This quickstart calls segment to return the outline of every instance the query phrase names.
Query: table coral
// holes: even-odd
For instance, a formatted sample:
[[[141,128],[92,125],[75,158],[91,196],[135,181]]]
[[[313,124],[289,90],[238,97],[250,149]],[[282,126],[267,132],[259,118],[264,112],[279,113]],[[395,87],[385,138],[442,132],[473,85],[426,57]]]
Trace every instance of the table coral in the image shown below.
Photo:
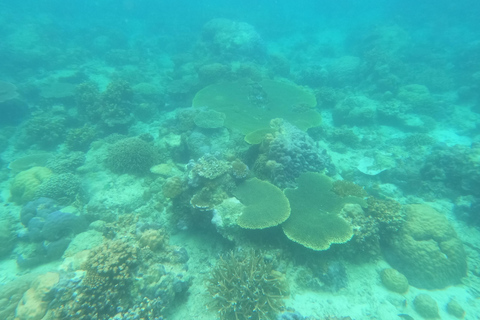
[[[303,88],[290,83],[268,80],[264,80],[260,82],[247,82],[243,81],[231,82],[225,82],[208,86],[197,93],[192,101],[195,108],[207,106],[213,110],[226,114],[224,126],[230,129],[235,129],[246,135],[258,129],[269,128],[269,121],[274,118],[284,118],[303,130],[320,125],[322,116],[315,111],[316,101],[315,96]]]
[[[288,200],[280,189],[268,182],[254,178],[246,181],[239,185],[233,194],[246,206],[237,221],[238,225],[244,228],[251,229],[262,229],[278,225],[287,220],[290,215],[290,206]]]
[[[344,243],[350,240],[353,235],[353,230],[351,225],[338,214],[346,203],[363,203],[362,199],[351,197],[341,197],[332,192],[332,181],[327,176],[317,173],[308,172],[301,175],[297,180],[298,187],[294,189],[287,188],[284,192],[290,202],[291,212],[289,219],[283,223],[282,228],[287,237],[293,241],[297,242],[308,248],[316,250],[326,250],[330,248],[331,244],[338,243]]]

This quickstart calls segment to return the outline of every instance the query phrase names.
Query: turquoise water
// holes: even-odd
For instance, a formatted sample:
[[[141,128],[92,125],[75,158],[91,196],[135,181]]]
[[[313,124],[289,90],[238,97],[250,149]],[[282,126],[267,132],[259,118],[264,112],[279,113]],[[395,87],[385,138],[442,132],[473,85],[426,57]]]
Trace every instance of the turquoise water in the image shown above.
[[[480,319],[480,35],[480,6],[477,2],[417,1],[169,1],[165,0],[31,1],[0,3],[0,319],[286,319]]]

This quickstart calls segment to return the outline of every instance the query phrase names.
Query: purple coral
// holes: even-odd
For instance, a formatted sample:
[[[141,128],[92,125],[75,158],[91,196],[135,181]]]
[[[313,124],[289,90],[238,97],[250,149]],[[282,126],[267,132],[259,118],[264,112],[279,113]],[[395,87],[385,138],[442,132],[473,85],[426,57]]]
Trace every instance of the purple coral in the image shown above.
[[[279,133],[271,143],[267,159],[275,161],[276,164],[272,171],[272,179],[274,184],[282,188],[295,186],[295,179],[305,172],[320,172],[326,169],[330,175],[335,173],[335,168],[331,161],[330,157],[325,150],[319,148],[313,139],[304,132],[292,125],[284,121],[279,129]]]

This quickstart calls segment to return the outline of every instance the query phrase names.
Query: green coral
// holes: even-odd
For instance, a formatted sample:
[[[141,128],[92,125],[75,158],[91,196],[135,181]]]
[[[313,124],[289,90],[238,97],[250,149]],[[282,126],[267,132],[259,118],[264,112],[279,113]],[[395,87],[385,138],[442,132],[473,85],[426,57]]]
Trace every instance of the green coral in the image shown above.
[[[453,299],[449,301],[446,307],[447,311],[449,314],[454,316],[457,318],[462,319],[465,315],[465,311],[461,305],[454,299]]]
[[[321,119],[320,114],[315,111],[316,99],[314,95],[301,87],[289,83],[270,80],[265,80],[258,82],[244,81],[224,82],[208,86],[198,92],[194,98],[193,107],[207,107],[225,114],[225,127],[237,130],[246,135],[256,130],[269,127],[270,120],[276,118],[284,118],[303,130],[320,125]]]
[[[388,262],[407,277],[410,284],[417,287],[428,289],[442,289],[447,286],[459,283],[461,278],[466,275],[467,268],[466,255],[462,243],[458,238],[453,228],[444,216],[432,208],[425,205],[416,204],[405,206],[406,220],[399,232],[392,235],[388,242],[385,252]]]
[[[290,206],[288,200],[280,189],[274,185],[268,182],[254,178],[246,181],[239,185],[233,194],[246,206],[237,221],[238,225],[244,228],[253,229],[262,229],[278,225],[284,222],[290,216]]]
[[[89,149],[90,143],[94,141],[97,135],[97,130],[92,126],[86,124],[80,128],[75,128],[68,131],[66,138],[66,144],[70,150],[81,151],[85,151]]]
[[[66,121],[65,117],[47,113],[43,113],[33,117],[26,122],[24,129],[24,135],[20,142],[29,145],[36,144],[43,148],[49,149],[55,147],[62,142],[65,136],[66,126]]]
[[[14,229],[13,218],[8,215],[3,215],[5,216],[0,216],[0,259],[6,256],[11,252],[14,247],[16,239],[17,238]]]
[[[284,192],[290,202],[291,210],[291,215],[282,226],[284,232],[288,238],[303,245],[308,248],[316,250],[327,250],[333,243],[344,243],[350,240],[354,234],[351,226],[346,220],[339,216],[340,211],[346,203],[363,203],[362,199],[354,197],[341,197],[332,192],[333,184],[330,178],[322,174],[318,173],[307,172],[303,174],[296,180],[299,188],[293,189],[287,188]]]
[[[81,182],[79,178],[73,174],[69,173],[62,173],[60,174],[53,174],[47,179],[37,188],[36,193],[36,198],[41,197],[45,197],[53,199],[64,205],[68,205],[75,201],[76,197],[80,192],[80,186]]]
[[[139,175],[147,174],[152,166],[154,165],[157,160],[157,154],[151,145],[143,140],[135,137],[131,138],[128,138],[117,142],[109,148],[106,159],[106,164],[109,169],[116,173],[121,174],[125,173]]]
[[[16,175],[10,187],[11,198],[8,200],[14,202],[18,204],[23,204],[34,199],[37,191],[41,184],[45,181],[52,175],[52,171],[50,169],[43,167],[33,167],[29,169],[21,172]]]
[[[424,294],[420,294],[415,297],[413,304],[416,311],[423,317],[427,319],[439,319],[439,311],[437,303],[433,298],[428,295]]]
[[[235,252],[231,252],[218,260],[216,265],[211,272],[211,276],[207,283],[208,289],[213,298],[212,306],[217,309],[222,320],[264,320],[275,319],[276,314],[283,308],[283,299],[288,296],[288,288],[283,274],[275,270],[271,261],[267,261],[262,252],[256,252],[252,250],[245,253]]]
[[[212,129],[219,128],[223,127],[225,119],[225,114],[214,110],[208,109],[207,108],[201,110],[195,115],[194,120],[195,123],[198,127],[208,129]]]
[[[391,268],[383,269],[380,274],[382,283],[386,288],[394,292],[402,294],[407,292],[409,287],[408,281],[406,277],[402,274],[396,270]]]

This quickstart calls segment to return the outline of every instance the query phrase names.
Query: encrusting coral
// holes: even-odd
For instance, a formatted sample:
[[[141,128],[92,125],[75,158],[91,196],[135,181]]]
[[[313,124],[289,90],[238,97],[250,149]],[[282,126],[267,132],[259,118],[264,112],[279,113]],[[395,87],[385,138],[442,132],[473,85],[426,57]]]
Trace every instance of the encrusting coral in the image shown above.
[[[207,283],[208,289],[213,298],[212,307],[217,309],[222,320],[267,320],[274,319],[277,313],[283,309],[283,299],[288,296],[288,288],[283,274],[275,270],[271,261],[267,261],[263,252],[257,252],[252,250],[247,252],[231,252],[227,255],[220,258],[211,273],[211,276]]]

